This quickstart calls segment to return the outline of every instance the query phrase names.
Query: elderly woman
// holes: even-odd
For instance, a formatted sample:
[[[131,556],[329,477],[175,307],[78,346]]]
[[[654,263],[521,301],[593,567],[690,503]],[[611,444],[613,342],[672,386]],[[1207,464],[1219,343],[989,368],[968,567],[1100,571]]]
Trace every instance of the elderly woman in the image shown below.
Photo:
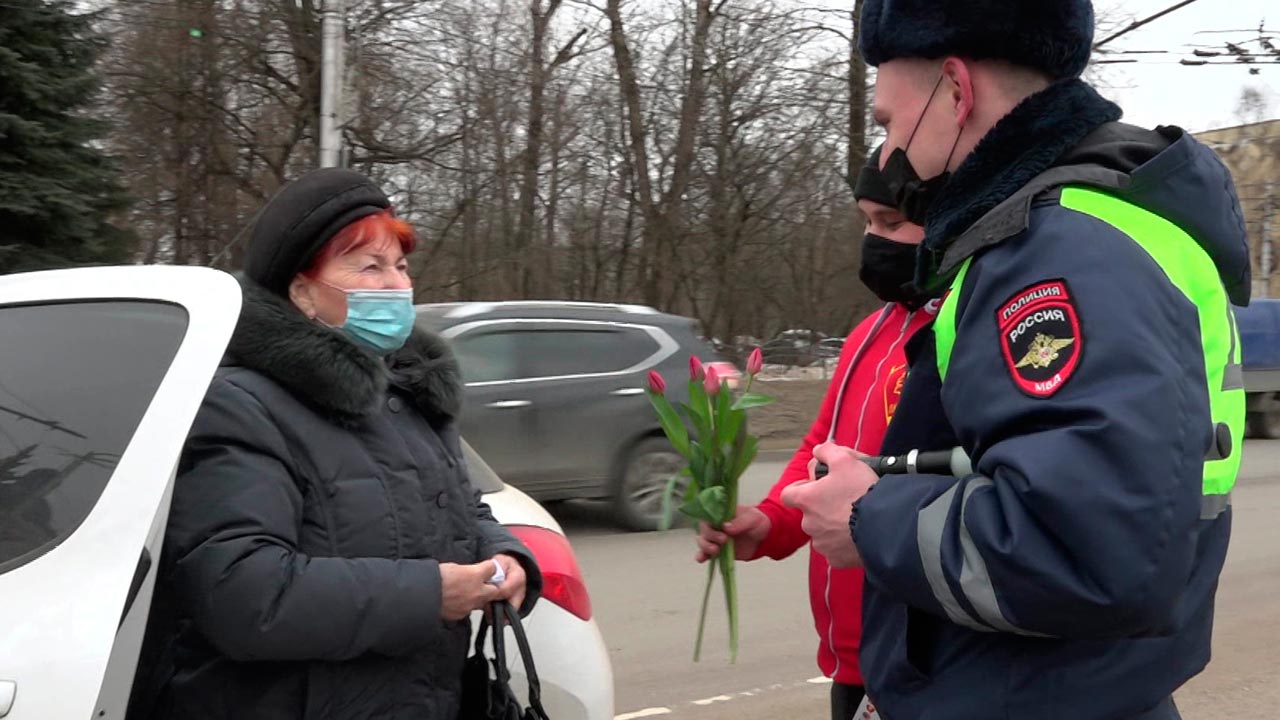
[[[253,230],[244,281],[245,303],[226,359],[207,393],[178,470],[147,654],[148,666],[131,716],[168,719],[453,720],[458,714],[461,673],[468,648],[470,614],[494,600],[508,600],[527,612],[542,581],[529,551],[499,525],[469,483],[455,424],[461,395],[458,366],[443,341],[416,329],[406,257],[416,243],[411,228],[392,214],[386,196],[366,178],[352,171],[328,169],[309,173],[279,192],[263,210]]]

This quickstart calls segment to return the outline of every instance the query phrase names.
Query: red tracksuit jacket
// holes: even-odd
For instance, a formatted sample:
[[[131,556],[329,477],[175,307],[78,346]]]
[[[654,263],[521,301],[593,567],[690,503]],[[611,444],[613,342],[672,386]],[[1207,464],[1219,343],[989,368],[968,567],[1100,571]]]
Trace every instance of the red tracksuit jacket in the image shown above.
[[[772,522],[771,530],[756,554],[782,560],[810,542],[801,528],[802,512],[782,505],[779,494],[790,484],[807,479],[813,448],[829,439],[867,454],[877,454],[891,417],[896,409],[908,368],[904,347],[914,332],[934,319],[938,307],[934,302],[914,313],[895,303],[863,320],[848,337],[817,418],[769,496],[757,506]],[[832,569],[820,553],[810,551],[810,601],[819,639],[818,663],[823,673],[837,682],[852,685],[863,685],[858,658],[861,637],[863,572],[860,568]]]

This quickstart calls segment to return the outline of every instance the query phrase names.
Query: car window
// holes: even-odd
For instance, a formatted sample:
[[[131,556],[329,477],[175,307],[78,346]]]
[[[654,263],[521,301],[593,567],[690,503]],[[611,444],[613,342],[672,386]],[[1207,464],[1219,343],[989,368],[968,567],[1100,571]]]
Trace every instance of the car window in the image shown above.
[[[187,312],[180,307],[156,302],[112,301],[0,307],[0,491],[0,574],[31,561],[61,543],[84,521],[102,493],[180,345],[187,329]]]
[[[656,341],[645,331],[629,328],[585,329],[562,329],[522,332],[519,341],[526,355],[529,377],[552,377],[617,372],[636,366],[659,349]]]
[[[519,328],[468,333],[456,339],[454,344],[464,378],[468,382],[481,382],[610,373],[629,369],[655,353],[660,347],[654,338],[640,328],[585,327],[581,328]]]
[[[500,331],[470,332],[453,340],[453,347],[464,381],[468,383],[497,381],[516,379],[520,376],[517,362],[519,357],[514,334]]]

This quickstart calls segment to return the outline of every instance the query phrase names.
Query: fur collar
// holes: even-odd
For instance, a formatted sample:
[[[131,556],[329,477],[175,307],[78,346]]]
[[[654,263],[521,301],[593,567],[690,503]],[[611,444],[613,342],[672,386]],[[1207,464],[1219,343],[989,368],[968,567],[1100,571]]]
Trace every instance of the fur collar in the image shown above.
[[[986,214],[1056,163],[1094,130],[1121,117],[1122,111],[1117,105],[1101,97],[1092,87],[1080,80],[1074,79],[1059,82],[1027,98],[989,132],[956,171],[929,215],[926,239],[922,247],[917,281],[924,287],[937,288],[945,279],[937,276],[947,248],[954,240]]]
[[[308,320],[290,302],[241,277],[243,304],[239,321],[228,348],[229,364],[239,365],[265,375],[334,421],[349,426],[379,412],[392,385],[412,396],[419,409],[434,426],[455,419],[461,407],[463,385],[456,360],[444,339],[416,328],[404,347],[384,360],[346,338],[341,332]]]

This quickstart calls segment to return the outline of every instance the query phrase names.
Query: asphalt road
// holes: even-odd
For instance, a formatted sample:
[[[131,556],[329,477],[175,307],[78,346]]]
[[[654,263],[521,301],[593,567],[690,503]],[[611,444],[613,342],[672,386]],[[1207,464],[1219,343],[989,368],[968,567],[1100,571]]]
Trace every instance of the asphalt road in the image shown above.
[[[737,665],[729,665],[722,594],[713,595],[702,663],[692,663],[693,641],[706,570],[694,563],[691,530],[631,535],[617,530],[590,505],[572,505],[556,510],[579,555],[599,622],[611,652],[616,681],[616,706],[620,718],[669,717],[675,720],[714,718],[827,718],[829,685],[821,678],[814,659],[817,642],[807,603],[807,552],[783,562],[764,561],[738,564],[742,643]],[[1280,591],[1280,442],[1251,442],[1246,445],[1245,467],[1234,496],[1235,524],[1231,550],[1218,598],[1214,661],[1207,671],[1180,692],[1176,698],[1187,720],[1269,720],[1280,715]],[[744,498],[760,498],[780,474],[782,463],[760,462],[745,475]]]

